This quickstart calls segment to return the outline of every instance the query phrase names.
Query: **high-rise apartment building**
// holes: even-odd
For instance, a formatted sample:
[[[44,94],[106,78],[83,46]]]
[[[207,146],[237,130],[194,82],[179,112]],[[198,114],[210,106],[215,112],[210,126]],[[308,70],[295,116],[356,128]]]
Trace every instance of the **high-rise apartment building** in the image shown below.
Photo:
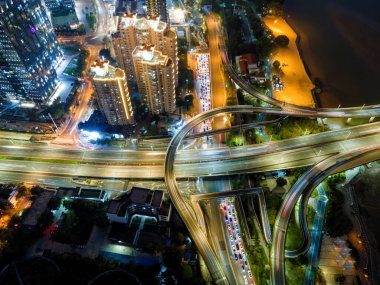
[[[55,34],[47,16],[46,11],[40,0],[20,0],[4,1],[0,0],[0,94],[3,99],[28,100],[32,100],[39,103],[43,103],[47,102],[58,82],[55,68],[62,56]]]
[[[166,2],[166,0],[146,0],[147,12],[148,17],[151,18],[155,18],[159,17],[160,21],[162,21],[168,24],[169,24],[169,20]]]
[[[147,45],[155,45],[156,50],[169,57],[173,63],[173,67],[176,84],[177,82],[178,74],[177,41],[177,36],[175,31],[171,29],[167,29],[167,23],[155,19],[137,18],[136,14],[127,14],[119,18],[118,31],[112,35],[114,50],[119,67],[125,70],[129,80],[134,81],[136,77],[132,59],[132,54],[136,47],[146,44]]]
[[[175,102],[175,79],[174,64],[170,57],[164,55],[159,51],[157,51],[153,45],[143,45],[135,48],[133,55],[134,68],[136,72],[136,78],[138,87],[143,103],[148,105],[150,112],[158,114],[164,112],[173,113],[176,107]]]
[[[92,76],[92,82],[94,87],[97,100],[102,113],[104,114],[107,120],[110,125],[126,125],[134,122],[133,117],[133,110],[128,90],[126,77],[124,71],[119,68],[117,68],[110,66],[108,61],[96,61],[91,67],[90,72]]]

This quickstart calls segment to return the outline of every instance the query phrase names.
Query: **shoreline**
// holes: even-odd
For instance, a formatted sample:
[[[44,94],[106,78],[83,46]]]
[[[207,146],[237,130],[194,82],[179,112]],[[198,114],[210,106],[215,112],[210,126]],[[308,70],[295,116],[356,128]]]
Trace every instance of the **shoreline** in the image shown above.
[[[296,35],[296,39],[295,42],[298,52],[300,58],[304,67],[305,71],[311,82],[313,82],[312,78],[313,76],[309,67],[304,57],[301,45],[300,43],[302,38],[298,31],[294,28],[294,27],[286,18],[282,17]],[[316,108],[320,108],[322,107],[320,98],[320,94],[317,94],[311,90],[310,91],[314,100],[315,106]]]

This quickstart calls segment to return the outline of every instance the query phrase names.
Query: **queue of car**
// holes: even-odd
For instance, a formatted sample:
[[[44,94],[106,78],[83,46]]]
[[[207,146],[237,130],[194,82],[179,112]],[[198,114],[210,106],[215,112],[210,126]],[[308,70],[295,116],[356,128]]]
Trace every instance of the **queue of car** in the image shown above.
[[[254,284],[252,273],[249,266],[246,253],[241,236],[238,220],[236,213],[236,209],[234,205],[233,198],[227,198],[222,202],[220,204],[220,208],[223,213],[226,226],[227,227],[228,237],[230,247],[234,261],[240,268],[246,285]]]

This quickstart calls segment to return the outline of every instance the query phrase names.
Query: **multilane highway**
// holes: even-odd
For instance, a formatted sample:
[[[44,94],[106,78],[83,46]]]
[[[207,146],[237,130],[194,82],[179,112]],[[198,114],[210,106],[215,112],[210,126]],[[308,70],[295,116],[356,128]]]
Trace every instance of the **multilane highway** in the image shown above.
[[[243,172],[259,172],[283,169],[314,164],[324,157],[347,150],[373,145],[380,140],[380,122],[366,125],[285,140],[233,148],[229,148],[197,150],[180,150],[176,164],[176,177],[219,175]],[[13,142],[0,140],[0,170],[24,173],[39,173],[66,176],[83,176],[105,178],[164,178],[163,164],[165,153],[153,151],[113,150],[71,150],[51,145],[12,141]],[[234,112],[241,110],[248,113],[272,112],[272,109],[264,108],[257,108],[250,106],[230,106],[232,107],[215,109],[205,114],[214,115],[220,113],[227,114],[227,110]],[[194,118],[191,124],[196,124],[203,120],[202,114]]]

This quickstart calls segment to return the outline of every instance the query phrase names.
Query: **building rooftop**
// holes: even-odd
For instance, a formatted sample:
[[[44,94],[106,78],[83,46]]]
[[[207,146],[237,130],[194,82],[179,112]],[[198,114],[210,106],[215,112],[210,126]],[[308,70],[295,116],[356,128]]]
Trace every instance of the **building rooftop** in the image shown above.
[[[25,217],[22,222],[22,225],[27,226],[31,226],[33,227],[37,225],[38,221],[38,220],[44,211],[45,211],[50,200],[56,193],[53,191],[43,190],[33,202]]]
[[[133,57],[138,57],[142,58],[145,63],[154,64],[159,64],[163,66],[168,66],[172,64],[172,62],[168,56],[164,55],[159,51],[155,49],[154,45],[149,45],[143,44],[145,45],[137,46],[133,52]]]
[[[0,185],[0,199],[8,200],[11,195],[16,189],[15,187],[9,187],[6,185]]]
[[[133,187],[130,191],[110,201],[107,212],[111,214],[115,214],[118,216],[125,216],[128,207],[132,205],[152,207],[157,209],[161,207],[163,195],[163,191],[157,190],[152,190],[144,188],[137,187]]]
[[[125,78],[125,74],[123,70],[114,67],[110,65],[108,60],[95,60],[93,64],[91,65],[90,70],[93,75],[93,79],[98,80],[105,80],[110,79]]]
[[[144,18],[146,17],[137,18],[137,14],[133,13],[132,14],[128,13],[124,13],[120,18],[120,25],[123,27],[127,27],[133,24],[136,29],[141,30],[153,29],[156,31],[165,31],[167,27],[167,23],[160,21],[158,17],[156,18]]]

